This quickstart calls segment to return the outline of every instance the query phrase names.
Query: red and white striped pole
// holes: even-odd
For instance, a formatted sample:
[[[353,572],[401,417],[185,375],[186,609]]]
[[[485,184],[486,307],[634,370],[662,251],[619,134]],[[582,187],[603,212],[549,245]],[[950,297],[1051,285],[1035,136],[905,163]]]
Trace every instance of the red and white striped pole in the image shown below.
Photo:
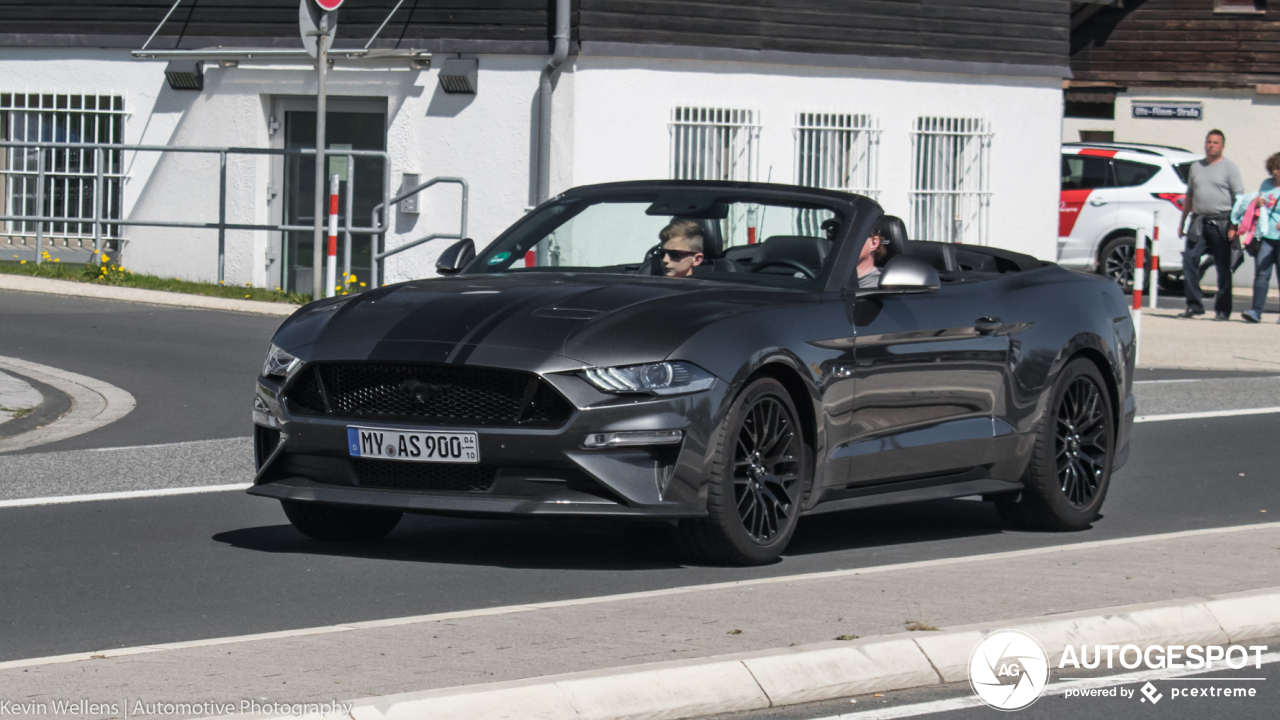
[[[328,242],[325,271],[326,286],[325,297],[334,297],[336,290],[337,243],[339,203],[339,175],[335,173],[330,176],[329,216],[328,229]]]
[[[1135,333],[1135,366],[1139,361],[1141,328],[1142,310],[1142,299],[1144,280],[1145,257],[1146,253],[1142,244],[1137,244],[1135,256],[1132,315]]]
[[[1158,215],[1153,221],[1153,235],[1150,278],[1151,280],[1149,291],[1150,296],[1149,307],[1153,309],[1157,308],[1159,282],[1160,274],[1159,262],[1160,258],[1159,230]]]

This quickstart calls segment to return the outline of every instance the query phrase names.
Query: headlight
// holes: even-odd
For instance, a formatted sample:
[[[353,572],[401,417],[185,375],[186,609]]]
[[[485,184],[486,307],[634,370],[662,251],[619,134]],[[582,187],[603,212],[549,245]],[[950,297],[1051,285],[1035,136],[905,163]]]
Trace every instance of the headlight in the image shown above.
[[[585,379],[600,390],[613,393],[648,393],[658,395],[675,395],[702,391],[711,387],[715,381],[714,376],[693,364],[681,361],[606,368],[591,368],[582,372]]]
[[[266,377],[285,377],[302,362],[273,343],[271,344],[262,368],[262,375]]]

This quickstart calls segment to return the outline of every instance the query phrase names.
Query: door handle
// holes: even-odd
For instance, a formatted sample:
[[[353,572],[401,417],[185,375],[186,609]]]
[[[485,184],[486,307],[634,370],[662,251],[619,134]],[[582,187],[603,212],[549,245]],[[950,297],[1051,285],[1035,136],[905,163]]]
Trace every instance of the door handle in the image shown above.
[[[1107,196],[1097,195],[1091,195],[1089,201],[1090,205],[1097,206],[1105,205],[1108,201]]]
[[[998,331],[1002,326],[1001,320],[997,317],[983,317],[975,320],[975,329],[978,335],[991,335]]]

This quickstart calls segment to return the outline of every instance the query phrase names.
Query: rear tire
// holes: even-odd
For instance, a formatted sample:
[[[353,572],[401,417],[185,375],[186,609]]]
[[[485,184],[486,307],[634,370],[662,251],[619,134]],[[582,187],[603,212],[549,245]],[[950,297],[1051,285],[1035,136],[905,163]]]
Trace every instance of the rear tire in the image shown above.
[[[1023,478],[1024,488],[1021,493],[998,499],[995,504],[1001,515],[1014,526],[1031,530],[1070,531],[1085,529],[1098,517],[1108,488],[1115,450],[1114,418],[1106,383],[1096,366],[1087,359],[1078,358],[1065,365],[1053,387],[1050,403],[1038,431],[1030,462]]]
[[[1127,291],[1132,289],[1133,285],[1136,245],[1136,238],[1132,236],[1119,236],[1106,243],[1099,255],[1098,273],[1109,278],[1118,284],[1122,289]]]
[[[281,501],[284,512],[292,525],[306,536],[319,540],[344,542],[377,540],[388,534],[402,518],[402,512],[357,508],[323,504]]]
[[[679,528],[683,549],[696,561],[714,564],[757,565],[773,562],[785,549],[797,526],[801,496],[811,481],[811,452],[806,444],[795,405],[781,382],[768,377],[752,381],[737,397],[717,433],[711,471],[707,481],[707,518],[681,521]]]

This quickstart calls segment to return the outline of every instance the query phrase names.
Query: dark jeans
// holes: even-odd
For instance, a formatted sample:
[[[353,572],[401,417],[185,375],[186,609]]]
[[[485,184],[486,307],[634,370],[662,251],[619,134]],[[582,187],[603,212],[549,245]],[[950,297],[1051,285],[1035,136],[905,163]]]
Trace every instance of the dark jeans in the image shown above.
[[[1255,276],[1253,286],[1253,296],[1252,309],[1255,314],[1260,317],[1264,306],[1270,283],[1273,267],[1277,265],[1277,260],[1280,255],[1280,240],[1264,240],[1260,238],[1256,241],[1261,242],[1258,254],[1255,258]]]
[[[1183,271],[1186,305],[1189,310],[1204,312],[1203,293],[1200,288],[1200,259],[1206,252],[1212,255],[1218,277],[1217,281],[1218,287],[1214,303],[1215,312],[1229,315],[1232,309],[1232,291],[1231,244],[1216,223],[1204,222],[1202,226],[1202,235],[1198,238],[1186,237],[1186,250],[1183,253]]]

